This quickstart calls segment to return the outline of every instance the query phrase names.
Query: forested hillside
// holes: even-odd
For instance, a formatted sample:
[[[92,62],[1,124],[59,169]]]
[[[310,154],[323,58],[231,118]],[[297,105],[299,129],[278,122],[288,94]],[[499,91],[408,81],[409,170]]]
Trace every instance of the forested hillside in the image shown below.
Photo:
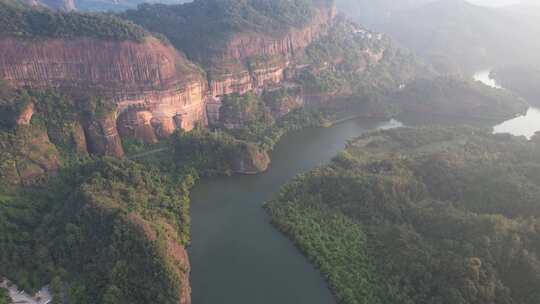
[[[511,91],[494,89],[478,82],[451,77],[437,77],[432,79],[416,79],[391,97],[392,103],[397,105],[404,113],[421,113],[456,119],[480,124],[484,121],[488,125],[493,122],[502,121],[514,114],[525,113],[529,106],[527,102]]]
[[[154,32],[161,33],[168,37],[177,48],[184,51],[193,59],[204,62],[213,56],[220,53],[225,45],[235,34],[255,32],[262,35],[267,34],[275,35],[283,33],[293,27],[300,27],[310,21],[314,16],[314,4],[331,0],[252,0],[240,1],[234,0],[216,1],[199,0],[179,5],[145,4],[140,6],[135,10],[129,10],[121,16],[137,23]]]
[[[146,4],[120,15],[57,12],[0,0],[0,40],[9,54],[2,57],[0,78],[0,279],[7,278],[29,293],[49,284],[56,303],[96,304],[190,303],[189,264],[185,247],[189,245],[189,191],[199,177],[260,173],[270,166],[269,154],[283,135],[302,128],[323,126],[354,117],[389,118],[408,111],[430,114],[481,115],[503,120],[523,111],[524,101],[509,93],[453,78],[433,78],[438,74],[411,52],[397,46],[389,36],[370,31],[336,14],[331,0],[198,0],[182,5]],[[528,288],[537,283],[535,240],[531,233],[536,224],[519,218],[539,212],[531,202],[536,193],[536,169],[536,144],[509,137],[492,137],[478,130],[454,129],[416,132],[405,130],[370,135],[355,142],[330,165],[303,176],[285,190],[279,200],[269,205],[277,225],[292,236],[326,276],[343,303],[494,303],[529,303],[539,295]],[[492,172],[513,172],[511,188],[506,189]],[[395,238],[408,245],[404,260],[395,256]],[[456,228],[455,235],[435,235],[443,224]],[[510,266],[527,269],[523,278],[517,278]],[[401,154],[386,154],[387,145],[397,145]],[[152,37],[149,32],[163,33],[171,44]],[[503,203],[508,196],[518,200],[512,209]],[[516,251],[507,252],[507,242],[517,240]],[[373,137],[382,140],[360,145]],[[510,261],[506,268],[499,265],[503,259]],[[494,189],[489,197],[482,189]]]
[[[33,8],[18,3],[12,0],[0,0],[0,37],[35,38],[67,38],[92,37],[111,40],[129,40],[140,41],[145,37],[146,33],[143,29],[127,21],[122,20],[109,14],[84,14],[78,13],[56,12],[46,9]]]
[[[62,170],[59,176],[51,179],[46,183],[23,189],[4,190],[0,201],[1,219],[0,274],[7,275],[23,290],[34,291],[50,283],[54,298],[59,304],[65,298],[74,303],[147,303],[155,301],[161,303],[178,303],[181,296],[182,284],[187,284],[185,269],[187,261],[177,260],[171,252],[189,242],[188,191],[193,181],[189,179],[177,180],[164,176],[159,172],[133,163],[110,160],[89,161],[84,165]]]
[[[537,198],[539,191],[540,146],[537,137],[531,141],[507,135],[494,135],[478,129],[462,128],[452,129],[431,128],[427,129],[399,129],[372,133],[351,141],[343,152],[329,165],[300,176],[283,189],[279,197],[267,205],[274,224],[295,241],[297,245],[321,271],[336,294],[340,303],[515,303],[534,304],[540,300],[539,286],[538,235],[540,208]]]
[[[189,191],[196,177],[185,171],[166,170],[127,161],[96,157],[90,158],[77,137],[82,130],[76,121],[79,116],[100,116],[109,111],[104,104],[89,101],[85,110],[76,108],[74,101],[56,91],[41,92],[11,89],[4,87],[0,90],[0,113],[2,120],[0,127],[0,278],[8,278],[25,291],[33,292],[49,284],[56,303],[114,303],[185,303],[185,298],[189,298],[189,264],[184,248],[189,242]]]

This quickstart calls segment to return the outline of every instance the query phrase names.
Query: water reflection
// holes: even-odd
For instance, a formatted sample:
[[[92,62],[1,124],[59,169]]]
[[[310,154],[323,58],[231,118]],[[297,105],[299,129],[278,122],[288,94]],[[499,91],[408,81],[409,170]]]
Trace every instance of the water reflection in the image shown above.
[[[540,109],[534,108],[530,108],[527,112],[527,114],[507,121],[501,124],[494,127],[494,133],[506,133],[518,136],[525,136],[530,139],[534,134],[540,130]]]

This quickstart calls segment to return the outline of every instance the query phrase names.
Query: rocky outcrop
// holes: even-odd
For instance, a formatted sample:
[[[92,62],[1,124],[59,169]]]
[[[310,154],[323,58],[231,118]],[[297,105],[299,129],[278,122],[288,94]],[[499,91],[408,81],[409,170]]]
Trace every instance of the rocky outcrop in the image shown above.
[[[229,41],[223,51],[222,59],[227,60],[235,59],[240,61],[257,56],[274,56],[279,55],[287,57],[294,56],[295,53],[305,48],[324,33],[331,21],[336,15],[335,6],[326,4],[316,8],[312,20],[307,24],[300,28],[292,28],[285,32],[280,34],[242,33],[239,34]]]
[[[71,127],[71,139],[75,149],[75,152],[80,155],[84,155],[88,153],[88,148],[87,144],[86,137],[83,126],[80,123],[76,122],[78,123],[73,123]]]
[[[210,93],[214,97],[232,93],[244,93],[253,89],[275,85],[284,81],[286,68],[290,66],[296,54],[301,52],[308,46],[320,37],[325,34],[336,14],[335,7],[331,5],[316,8],[315,13],[311,21],[301,28],[292,28],[282,33],[267,34],[258,32],[239,33],[230,39],[219,56],[211,59],[211,70],[223,72],[210,72]],[[231,62],[235,63],[233,68],[231,68]]]
[[[116,122],[116,115],[112,113],[104,117],[91,120],[86,122],[85,128],[85,132],[88,151],[95,154],[111,156],[119,158],[123,158],[124,154],[120,137],[117,131]]]
[[[257,146],[253,144],[249,143],[239,143],[239,153],[237,153],[232,161],[232,168],[235,173],[246,174],[257,174],[266,171],[271,162],[268,153]]]
[[[211,94],[213,97],[217,97],[229,94],[236,93],[243,94],[252,90],[253,86],[252,79],[250,73],[246,70],[240,70],[242,71],[223,74],[215,76],[209,80]]]
[[[145,95],[136,96],[122,101],[118,103],[118,111],[120,114],[118,123],[119,131],[122,136],[130,136],[139,138],[148,143],[152,143],[157,141],[157,139],[166,137],[172,134],[176,129],[182,129],[187,131],[191,130],[198,124],[207,125],[206,106],[206,100],[207,88],[204,82],[198,81],[187,84],[181,88],[163,92],[152,92]]]
[[[111,116],[103,120],[81,122],[84,128],[86,144],[82,144],[80,131],[74,138],[78,150],[86,147],[94,153],[118,156],[124,155],[120,143],[120,137],[134,137],[153,144],[160,139],[168,136],[178,129],[191,130],[197,125],[207,125],[209,120],[219,119],[220,97],[232,93],[244,94],[250,91],[276,86],[285,80],[286,71],[292,66],[296,55],[325,33],[335,15],[335,8],[331,5],[317,5],[312,20],[302,27],[293,27],[279,33],[239,32],[229,39],[220,54],[207,59],[212,63],[208,68],[208,77],[197,67],[171,46],[152,36],[146,37],[143,42],[125,41],[109,41],[87,38],[65,39],[34,39],[0,38],[0,77],[15,87],[29,86],[40,89],[54,87],[66,92],[83,93],[103,97],[116,105],[115,116],[119,119],[113,123]],[[281,113],[285,109],[275,109]]]
[[[34,103],[29,103],[23,107],[16,119],[16,125],[20,126],[23,125],[29,125],[34,114],[35,108],[35,107]]]
[[[125,111],[129,119],[120,121],[127,124],[120,126],[125,134],[143,134],[145,140],[167,136],[177,129],[191,130],[196,124],[206,124],[205,104],[204,100],[207,90],[206,80],[200,70],[172,47],[153,37],[147,37],[143,43],[128,41],[107,41],[85,38],[66,40],[57,39],[27,40],[10,38],[0,39],[0,77],[15,87],[29,86],[39,88],[57,87],[66,92],[76,92],[83,91],[88,94],[105,97],[117,105],[117,117],[121,117]],[[120,149],[111,147],[110,138],[116,138],[116,122],[106,121],[91,123],[92,129],[86,132],[93,137],[89,148],[101,151],[104,146],[107,154],[121,155]],[[95,136],[106,133],[112,137],[99,139]]]

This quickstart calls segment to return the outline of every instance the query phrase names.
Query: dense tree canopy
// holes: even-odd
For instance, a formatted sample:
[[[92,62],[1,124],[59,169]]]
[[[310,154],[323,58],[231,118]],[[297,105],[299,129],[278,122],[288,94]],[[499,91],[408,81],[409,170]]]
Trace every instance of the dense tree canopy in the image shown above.
[[[115,40],[127,40],[142,41],[147,33],[140,27],[109,14],[100,14],[56,12],[46,9],[25,6],[17,3],[11,0],[0,0],[0,36],[5,36],[27,38],[68,38],[91,37],[102,39]]]
[[[146,4],[139,6],[137,10],[129,10],[121,16],[140,24],[150,30],[164,35],[179,49],[184,51],[193,59],[204,61],[209,56],[221,52],[225,42],[229,40],[233,34],[244,32],[254,32],[275,34],[287,30],[291,27],[298,27],[311,20],[314,12],[313,5],[322,1],[304,0],[197,0],[192,2],[178,5]]]
[[[106,159],[63,170],[60,176],[51,179],[43,185],[2,193],[0,204],[0,235],[0,273],[8,275],[19,287],[29,291],[34,291],[47,284],[57,285],[63,281],[68,288],[60,288],[56,292],[65,294],[73,303],[102,303],[114,296],[120,297],[116,303],[178,303],[179,289],[179,274],[186,270],[172,260],[167,251],[168,242],[172,241],[185,246],[189,240],[188,190],[194,182],[188,175],[176,180],[156,170],[133,163]]]
[[[458,129],[431,128],[427,129],[399,129],[368,134],[350,142],[346,150],[337,156],[331,164],[300,176],[284,188],[279,198],[268,205],[274,224],[290,236],[325,276],[341,303],[464,303],[537,303],[540,298],[538,261],[540,210],[538,195],[540,191],[540,146],[536,142],[506,135],[493,135],[481,130],[464,128]]]

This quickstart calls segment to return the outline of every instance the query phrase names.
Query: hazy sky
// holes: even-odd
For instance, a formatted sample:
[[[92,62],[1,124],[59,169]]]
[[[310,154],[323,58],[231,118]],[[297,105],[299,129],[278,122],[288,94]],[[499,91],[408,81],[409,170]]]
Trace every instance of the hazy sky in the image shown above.
[[[520,0],[468,0],[468,1],[479,5],[492,6],[502,6],[507,5],[520,3]]]

